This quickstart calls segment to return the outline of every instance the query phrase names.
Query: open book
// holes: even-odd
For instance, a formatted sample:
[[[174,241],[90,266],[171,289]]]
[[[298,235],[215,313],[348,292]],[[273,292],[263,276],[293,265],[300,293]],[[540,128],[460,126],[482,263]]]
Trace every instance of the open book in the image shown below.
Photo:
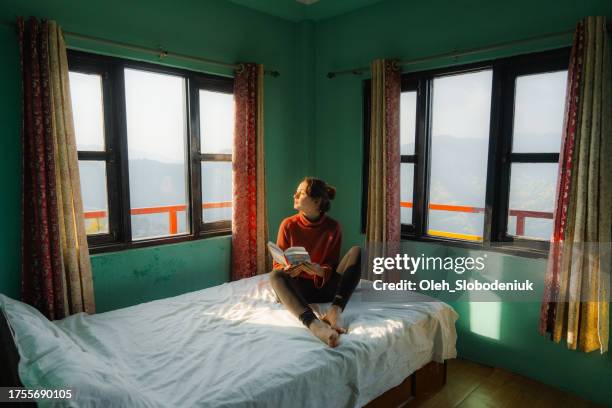
[[[311,262],[310,256],[304,247],[291,247],[284,251],[273,242],[268,242],[268,248],[274,260],[278,263],[284,266],[295,265],[306,262]]]

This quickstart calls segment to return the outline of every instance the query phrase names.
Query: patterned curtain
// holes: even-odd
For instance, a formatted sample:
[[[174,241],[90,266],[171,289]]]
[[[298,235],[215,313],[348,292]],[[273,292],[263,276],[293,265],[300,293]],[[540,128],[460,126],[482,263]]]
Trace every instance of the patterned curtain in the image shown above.
[[[609,330],[609,295],[612,195],[612,176],[610,159],[612,151],[611,114],[612,110],[610,53],[604,17],[589,17],[577,24],[570,60],[563,137],[559,167],[559,178],[554,216],[554,225],[539,326],[540,334],[550,333],[553,341],[558,342],[565,336],[568,348],[587,352],[599,349],[602,353],[607,351]]]
[[[270,271],[270,262],[266,250],[268,238],[265,179],[264,142],[263,111],[263,80],[264,70],[262,65],[248,63],[243,65],[242,69],[236,73],[234,89],[235,107],[235,121],[233,167],[232,269],[231,280],[237,280]]]
[[[389,60],[380,59],[372,62],[371,67],[372,74],[371,99],[371,120],[368,189],[367,219],[366,224],[366,245],[368,256],[368,265],[371,265],[371,259],[375,256],[388,256],[399,249],[400,235],[400,164],[399,119],[401,84],[401,75],[394,62]],[[372,268],[367,268],[370,280]]]
[[[23,86],[22,167],[22,299],[37,308],[50,319],[59,319],[75,312],[95,312],[91,268],[84,224],[74,129],[72,115],[66,50],[61,29],[52,21],[39,23],[33,17],[25,24],[21,18],[18,22]]]

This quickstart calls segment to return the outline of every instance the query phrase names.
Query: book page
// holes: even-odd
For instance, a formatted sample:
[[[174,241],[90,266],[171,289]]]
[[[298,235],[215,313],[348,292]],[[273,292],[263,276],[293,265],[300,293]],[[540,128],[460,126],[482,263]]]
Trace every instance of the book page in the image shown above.
[[[310,257],[308,253],[304,247],[290,247],[285,252],[285,257],[289,263],[289,264],[294,265],[306,262],[311,262]]]
[[[274,243],[270,241],[267,245],[271,255],[274,260],[275,261],[280,264],[284,266],[288,265],[286,260],[285,257],[284,253],[280,247],[279,247]]]

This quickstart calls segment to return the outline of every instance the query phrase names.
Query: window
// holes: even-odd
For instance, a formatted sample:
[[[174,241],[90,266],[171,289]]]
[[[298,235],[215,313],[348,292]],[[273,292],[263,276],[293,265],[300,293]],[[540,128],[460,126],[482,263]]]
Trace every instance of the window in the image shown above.
[[[427,235],[474,241],[482,241],[484,226],[484,214],[481,210],[485,205],[486,181],[491,99],[492,69],[435,77],[430,81],[432,89],[431,93],[430,170],[427,217],[428,221]]]
[[[400,212],[401,224],[406,226],[407,230],[414,231],[413,220],[414,181],[415,157],[416,113],[416,107],[417,91],[410,86],[406,91],[402,91],[400,98],[400,153],[401,157],[400,170],[402,182],[400,186]]]
[[[200,104],[199,108],[200,116],[200,131],[204,136],[200,149],[202,199],[202,220],[206,223],[220,222],[231,219],[232,211],[232,185],[226,182],[232,178],[232,152],[234,116],[234,106],[232,94],[214,92],[209,90],[198,88]]]
[[[542,254],[546,251],[552,228],[552,217],[562,130],[569,49],[553,51],[497,60],[440,70],[403,74],[400,102],[400,214],[403,238],[462,243],[469,246],[489,246],[493,243],[511,242],[529,251]],[[366,153],[369,145],[370,83],[368,79],[364,84],[364,132]],[[361,206],[367,204],[367,156],[364,160],[364,195]],[[361,224],[365,227],[365,208]]]
[[[231,229],[232,174],[231,170],[234,111],[232,79],[73,51],[69,51],[70,84],[82,190],[88,240],[93,252],[164,243],[230,233]]]
[[[190,232],[187,215],[189,211],[187,151],[186,100],[185,77],[163,74],[134,69],[124,69],[129,175],[131,228],[133,240],[149,239],[171,235],[186,234]]]
[[[567,75],[566,71],[560,71],[516,76],[515,81],[514,110],[512,144],[510,159],[509,211],[506,233],[516,237],[527,237],[539,239],[549,239],[552,233],[552,218],[560,149]]]

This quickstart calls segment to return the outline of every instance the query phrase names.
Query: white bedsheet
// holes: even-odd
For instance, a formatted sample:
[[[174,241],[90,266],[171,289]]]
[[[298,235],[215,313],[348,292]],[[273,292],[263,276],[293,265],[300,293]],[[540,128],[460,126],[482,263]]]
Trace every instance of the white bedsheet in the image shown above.
[[[381,303],[361,300],[359,292],[355,293],[343,315],[349,329],[336,349],[329,348],[313,336],[276,301],[267,274],[171,298],[95,315],[78,314],[59,321],[49,322],[31,307],[0,294],[0,303],[13,330],[20,355],[19,374],[24,385],[29,388],[59,389],[72,388],[74,399],[53,402],[62,406],[201,407],[294,407],[344,407],[361,406],[400,383],[410,374],[432,360],[440,362],[456,356],[456,314],[452,308],[440,302]]]

